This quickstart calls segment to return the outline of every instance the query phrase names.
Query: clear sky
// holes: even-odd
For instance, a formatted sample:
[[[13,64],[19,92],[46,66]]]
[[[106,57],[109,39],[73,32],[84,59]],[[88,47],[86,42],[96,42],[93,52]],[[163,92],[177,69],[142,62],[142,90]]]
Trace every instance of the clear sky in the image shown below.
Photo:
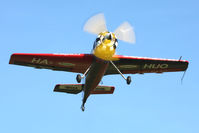
[[[198,69],[199,63],[199,13],[198,0],[122,0],[97,0],[99,1],[87,0],[53,0],[0,0],[0,77],[1,81],[0,94],[0,132],[5,133],[112,133],[199,133],[199,73]],[[113,95],[100,95],[90,96],[87,102],[85,113],[80,110],[82,99],[82,94],[74,95],[53,92],[54,86],[61,83],[76,83],[76,73],[60,72],[48,70],[43,70],[8,64],[11,53],[90,53],[94,40],[96,36],[83,32],[82,27],[88,18],[100,12],[104,12],[107,22],[107,26],[110,31],[114,31],[123,21],[128,21],[134,26],[137,44],[133,45],[119,41],[117,53],[122,55],[177,59],[181,56],[190,62],[189,67],[187,71],[182,86],[180,80],[184,73],[180,72],[157,74],[131,75],[132,79],[131,85],[127,85],[120,75],[112,76],[107,76],[103,78],[103,85],[112,85],[116,88]]]

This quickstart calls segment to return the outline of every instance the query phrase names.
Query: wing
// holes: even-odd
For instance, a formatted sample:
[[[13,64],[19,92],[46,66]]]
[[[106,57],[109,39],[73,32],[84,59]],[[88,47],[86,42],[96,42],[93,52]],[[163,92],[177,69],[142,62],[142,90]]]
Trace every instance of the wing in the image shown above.
[[[114,61],[115,64],[120,70],[123,74],[134,74],[139,73],[137,74],[150,73],[154,73],[171,72],[180,71],[184,71],[187,69],[188,65],[188,61],[182,60],[165,59],[149,58],[139,57],[121,56],[117,55],[119,56],[115,57],[119,59],[116,61]],[[118,73],[114,67],[110,64],[106,72],[106,75],[111,74],[118,74]]]
[[[18,53],[14,53],[16,54],[12,54],[9,64],[12,64],[26,66],[43,69],[41,68],[48,69],[49,69],[61,71],[67,71],[71,72],[84,73],[90,65],[91,64],[93,59],[93,55],[89,54],[32,54]]]

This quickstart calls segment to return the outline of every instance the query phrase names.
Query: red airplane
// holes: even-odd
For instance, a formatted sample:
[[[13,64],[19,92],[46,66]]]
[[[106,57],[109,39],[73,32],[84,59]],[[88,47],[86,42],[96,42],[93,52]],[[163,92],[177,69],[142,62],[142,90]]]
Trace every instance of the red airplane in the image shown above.
[[[181,71],[185,71],[188,67],[188,61],[179,59],[180,60],[168,59],[149,58],[143,57],[123,56],[114,54],[118,44],[118,39],[130,43],[135,43],[135,35],[132,26],[127,22],[125,22],[116,29],[114,33],[108,31],[106,27],[104,16],[103,14],[97,14],[89,19],[86,23],[84,27],[84,31],[99,35],[94,42],[93,49],[91,54],[36,54],[16,53],[12,54],[9,64],[21,65],[26,66],[42,69],[48,69],[62,71],[74,72],[78,73],[82,73],[83,75],[78,74],[76,78],[77,82],[80,83],[82,78],[86,77],[85,84],[60,84],[56,85],[54,91],[59,92],[64,92],[72,94],[77,94],[82,91],[84,94],[81,108],[83,112],[85,108],[84,106],[89,95],[94,94],[113,94],[114,90],[114,86],[102,86],[98,85],[104,75],[119,74],[126,80],[127,84],[131,84],[131,78],[129,75],[127,78],[122,74],[134,74],[155,73],[172,72]]]

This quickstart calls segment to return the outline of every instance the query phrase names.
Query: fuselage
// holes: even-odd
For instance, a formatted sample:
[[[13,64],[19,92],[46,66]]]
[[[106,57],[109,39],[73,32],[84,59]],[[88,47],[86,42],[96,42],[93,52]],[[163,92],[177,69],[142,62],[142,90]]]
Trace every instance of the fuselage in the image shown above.
[[[109,64],[109,62],[98,58],[99,57],[94,57],[94,59],[89,70],[88,74],[87,74],[84,86],[84,94],[83,103],[85,103],[87,98],[88,98],[91,92],[92,91],[97,87],[105,73],[107,68]]]
[[[83,91],[84,91],[83,105],[84,105],[91,92],[92,91],[97,87],[105,73],[110,61],[112,60],[116,60],[117,59],[112,57],[115,55],[115,51],[117,46],[117,40],[114,34],[109,32],[103,32],[101,33],[100,33],[94,43],[93,50],[92,52],[94,57],[93,61],[88,72],[86,76],[86,80],[85,82]]]

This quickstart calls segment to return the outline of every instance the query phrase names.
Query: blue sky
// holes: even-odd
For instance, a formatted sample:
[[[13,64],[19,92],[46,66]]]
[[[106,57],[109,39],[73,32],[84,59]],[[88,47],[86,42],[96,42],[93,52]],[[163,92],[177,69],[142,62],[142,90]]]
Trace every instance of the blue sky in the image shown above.
[[[178,132],[183,133],[194,133],[199,132],[199,112],[198,61],[199,54],[198,53],[199,9],[197,0],[169,0],[165,1],[155,0],[141,0],[137,1],[133,0],[111,1],[104,0],[94,1],[90,0],[79,1],[75,0],[71,1],[59,0],[54,1],[50,0],[5,0],[7,1],[0,0],[0,63],[1,67],[0,71],[1,75],[0,102],[0,132],[5,133],[42,133],[46,132],[51,133],[57,132],[62,133],[74,133],[78,132],[95,133],[109,132],[120,133],[130,133],[134,132],[139,133],[174,133]],[[113,85],[116,89],[113,95],[100,95],[90,96],[87,102],[85,112],[81,112],[80,108],[82,98],[81,94],[77,95],[72,95],[53,92],[54,85],[61,83],[76,83],[76,73],[50,71],[52,70],[40,70],[21,66],[9,65],[9,58],[12,53],[90,53],[94,40],[96,36],[83,32],[82,27],[88,18],[100,12],[104,12],[107,22],[107,26],[110,31],[114,31],[123,21],[128,21],[134,26],[137,44],[133,45],[120,41],[117,53],[123,55],[178,59],[181,56],[190,62],[189,67],[186,73],[182,86],[180,80],[183,74],[182,72],[157,74],[131,75],[132,79],[132,83],[128,86],[120,75],[114,76],[107,76],[103,78],[103,85]]]

